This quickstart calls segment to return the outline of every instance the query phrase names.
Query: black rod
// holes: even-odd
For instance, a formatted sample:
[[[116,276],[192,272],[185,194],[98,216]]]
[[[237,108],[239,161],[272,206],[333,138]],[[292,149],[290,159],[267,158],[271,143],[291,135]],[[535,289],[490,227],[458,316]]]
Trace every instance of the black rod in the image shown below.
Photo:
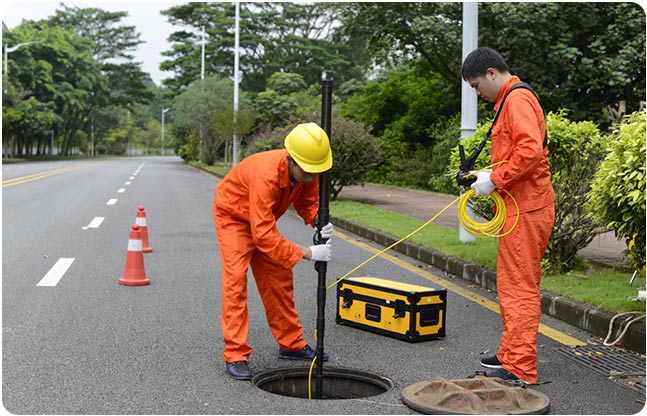
[[[315,262],[315,268],[318,272],[317,301],[317,315],[316,330],[317,336],[316,359],[315,398],[322,399],[323,383],[324,343],[325,321],[326,285],[327,262]],[[319,179],[319,205],[318,216],[319,228],[325,226],[329,221],[329,171],[320,173]],[[331,137],[332,88],[333,81],[325,79],[325,74],[322,83],[322,118],[321,125],[330,140]],[[326,241],[320,237],[319,244],[324,244]]]

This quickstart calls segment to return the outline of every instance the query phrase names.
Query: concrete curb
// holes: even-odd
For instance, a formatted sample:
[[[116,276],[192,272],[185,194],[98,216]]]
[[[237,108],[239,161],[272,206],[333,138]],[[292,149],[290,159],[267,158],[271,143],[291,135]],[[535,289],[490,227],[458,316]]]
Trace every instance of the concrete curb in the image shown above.
[[[610,312],[594,308],[588,305],[541,290],[541,297],[542,312],[555,318],[582,329],[594,335],[605,338],[608,332],[610,323],[615,315]],[[404,241],[392,249],[396,251],[438,268],[451,275],[476,284],[488,290],[496,291],[496,273],[479,265],[468,263],[462,260],[434,250],[410,242]],[[330,220],[336,226],[387,247],[395,243],[400,238],[342,218],[331,216]],[[634,324],[629,327],[621,342],[624,348],[644,354],[646,345],[645,334],[645,325],[638,325]],[[611,343],[620,332],[619,327],[623,319],[617,319],[614,323]]]

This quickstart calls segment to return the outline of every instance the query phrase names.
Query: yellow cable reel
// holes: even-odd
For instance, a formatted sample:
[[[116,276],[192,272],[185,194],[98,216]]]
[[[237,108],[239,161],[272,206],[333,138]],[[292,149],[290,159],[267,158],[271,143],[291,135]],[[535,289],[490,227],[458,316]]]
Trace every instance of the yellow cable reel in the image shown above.
[[[478,222],[472,219],[468,213],[468,203],[471,198],[475,196],[475,189],[469,189],[460,197],[457,209],[457,214],[460,224],[471,234],[476,237],[487,238],[493,238],[505,236],[515,228],[519,218],[519,208],[517,202],[508,191],[504,190],[515,204],[516,212],[516,216],[515,221],[511,228],[503,234],[499,234],[505,224],[507,215],[507,209],[504,201],[502,197],[498,192],[494,191],[487,196],[494,200],[494,204],[496,208],[494,218],[487,222]]]

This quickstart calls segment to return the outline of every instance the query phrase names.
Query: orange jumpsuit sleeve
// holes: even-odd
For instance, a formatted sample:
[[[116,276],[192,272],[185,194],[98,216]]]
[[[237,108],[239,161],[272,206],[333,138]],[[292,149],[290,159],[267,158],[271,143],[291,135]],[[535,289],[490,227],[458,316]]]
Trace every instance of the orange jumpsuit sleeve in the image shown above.
[[[275,206],[280,199],[280,189],[277,183],[261,175],[253,178],[249,184],[249,216],[252,239],[257,249],[285,268],[292,268],[303,258],[303,254],[296,244],[284,238],[279,231],[276,224],[277,219],[274,214]]]
[[[319,190],[318,181],[318,177],[314,181],[302,187],[300,194],[295,200],[293,204],[294,208],[298,214],[304,221],[305,225],[315,226],[314,221],[318,212],[318,203],[319,197],[318,188]]]
[[[517,182],[522,181],[533,175],[539,166],[544,156],[543,142],[544,138],[544,132],[538,124],[538,113],[543,119],[543,112],[536,99],[529,90],[516,90],[509,95],[504,104],[506,108],[502,114],[503,121],[502,125],[506,125],[510,134],[511,145],[507,154],[502,155],[500,160],[492,161],[508,160],[508,162],[494,167],[491,176],[492,182],[500,189],[506,189]]]

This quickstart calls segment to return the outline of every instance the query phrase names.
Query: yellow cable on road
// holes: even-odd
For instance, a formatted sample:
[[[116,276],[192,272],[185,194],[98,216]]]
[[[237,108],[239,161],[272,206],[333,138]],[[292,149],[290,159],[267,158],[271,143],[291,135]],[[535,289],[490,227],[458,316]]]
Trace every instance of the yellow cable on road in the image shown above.
[[[9,179],[1,183],[3,188],[12,186],[41,179],[59,174],[68,172],[96,165],[98,162],[94,163],[74,166],[48,171],[38,173],[17,178]]]

